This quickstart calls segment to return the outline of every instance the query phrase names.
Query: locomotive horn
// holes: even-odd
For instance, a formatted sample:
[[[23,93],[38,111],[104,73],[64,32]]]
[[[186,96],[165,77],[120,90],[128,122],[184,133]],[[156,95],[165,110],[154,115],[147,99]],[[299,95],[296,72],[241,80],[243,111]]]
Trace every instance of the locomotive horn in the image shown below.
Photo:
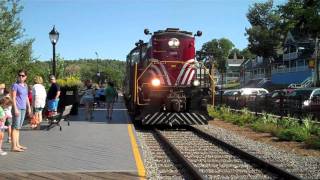
[[[144,34],[147,35],[152,35],[152,33],[150,33],[149,29],[144,29]]]
[[[202,34],[202,32],[198,30],[196,34],[193,36],[199,36],[199,38]]]

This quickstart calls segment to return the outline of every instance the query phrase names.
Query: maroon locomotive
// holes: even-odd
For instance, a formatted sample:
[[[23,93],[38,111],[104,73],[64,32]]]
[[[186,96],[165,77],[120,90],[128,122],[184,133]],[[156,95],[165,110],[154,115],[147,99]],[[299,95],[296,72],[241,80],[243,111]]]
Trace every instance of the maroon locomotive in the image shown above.
[[[208,71],[196,60],[195,47],[195,36],[201,36],[201,30],[194,35],[190,32],[180,30],[176,28],[167,28],[169,29],[157,31],[151,34],[148,29],[144,31],[146,35],[151,35],[149,42],[145,43],[141,40],[136,43],[136,47],[128,54],[127,59],[126,76],[124,84],[125,89],[124,94],[129,111],[133,118],[143,124],[166,124],[173,125],[206,124],[209,118],[207,110],[207,105],[211,95],[211,82],[208,76]]]

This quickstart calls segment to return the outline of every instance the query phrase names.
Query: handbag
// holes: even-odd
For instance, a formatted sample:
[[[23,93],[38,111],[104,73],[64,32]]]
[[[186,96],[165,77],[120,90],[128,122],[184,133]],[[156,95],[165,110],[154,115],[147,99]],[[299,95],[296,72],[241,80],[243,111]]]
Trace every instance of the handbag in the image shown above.
[[[35,114],[30,117],[30,122],[31,128],[36,128],[39,124],[40,123],[38,118]]]

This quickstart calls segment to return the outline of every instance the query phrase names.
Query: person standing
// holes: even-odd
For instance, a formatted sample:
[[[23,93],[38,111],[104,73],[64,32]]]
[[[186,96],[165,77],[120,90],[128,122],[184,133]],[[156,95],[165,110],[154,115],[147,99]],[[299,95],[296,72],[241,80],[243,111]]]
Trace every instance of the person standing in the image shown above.
[[[108,85],[106,89],[105,90],[105,94],[107,110],[107,114],[106,118],[109,120],[111,120],[112,119],[113,105],[116,100],[117,102],[118,96],[118,94],[115,88],[114,89],[114,85],[113,82],[108,82]]]
[[[95,90],[92,86],[92,82],[91,80],[87,80],[85,81],[85,85],[84,96],[83,94],[81,101],[83,102],[81,103],[85,105],[85,119],[88,120],[92,120],[94,118],[93,115],[93,108],[94,102]]]
[[[27,78],[27,71],[22,69],[18,71],[18,78],[17,82],[12,85],[12,89],[11,94],[12,92],[13,108],[13,120],[12,129],[13,127],[12,134],[12,144],[11,142],[12,149],[10,149],[14,152],[22,152],[28,148],[26,147],[21,145],[19,141],[20,134],[19,131],[21,128],[23,124],[25,117],[26,112],[28,109],[28,115],[31,116],[31,112],[30,103],[28,97],[28,87],[26,83],[25,82]]]
[[[11,129],[12,125],[12,102],[11,105],[5,107],[4,110],[6,117],[5,126],[7,126],[8,137],[7,142],[10,143],[11,143],[12,127]],[[4,91],[4,97],[8,97],[8,98],[12,99],[10,95],[10,93],[6,88]]]
[[[47,94],[45,89],[43,85],[42,86],[43,80],[41,76],[36,76],[34,79],[34,85],[32,88],[32,96],[33,102],[32,100],[32,105],[34,112],[35,116],[38,118],[40,124],[42,121],[42,111],[45,106],[46,98]]]
[[[4,83],[0,83],[0,98],[3,96],[5,88],[5,84]]]
[[[56,79],[54,75],[50,75],[50,81],[51,85],[48,91],[47,97],[48,101],[48,110],[53,112],[53,115],[57,114],[57,110],[59,101],[60,93],[60,86],[56,83]]]
[[[4,135],[4,131],[7,127],[5,125],[5,121],[7,117],[6,117],[5,113],[4,108],[8,108],[6,107],[11,106],[12,102],[10,97],[4,96],[6,97],[1,98],[0,101],[0,155],[2,156],[7,155],[7,152],[3,151],[2,148],[3,139]]]

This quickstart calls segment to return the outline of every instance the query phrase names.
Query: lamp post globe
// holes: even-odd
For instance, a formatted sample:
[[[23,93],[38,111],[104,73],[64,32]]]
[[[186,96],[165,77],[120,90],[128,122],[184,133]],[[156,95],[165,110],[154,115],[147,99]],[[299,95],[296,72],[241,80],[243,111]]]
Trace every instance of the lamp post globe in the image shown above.
[[[55,28],[55,26],[53,26],[53,28],[49,33],[49,37],[51,42],[53,46],[53,56],[52,69],[52,73],[55,77],[56,75],[56,66],[55,51],[55,46],[59,39],[59,33]]]

